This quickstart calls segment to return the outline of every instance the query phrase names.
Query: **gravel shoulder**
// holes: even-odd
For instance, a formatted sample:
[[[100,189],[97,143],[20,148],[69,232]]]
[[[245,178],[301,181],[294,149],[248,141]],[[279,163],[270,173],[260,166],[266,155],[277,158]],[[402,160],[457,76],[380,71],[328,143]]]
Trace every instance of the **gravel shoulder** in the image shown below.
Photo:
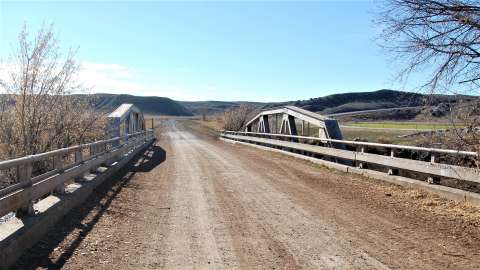
[[[198,129],[193,131],[184,127],[180,121],[163,120],[158,142],[146,154],[111,181],[102,186],[85,204],[71,212],[48,236],[21,258],[16,267],[20,269],[216,269],[472,269],[480,268],[480,222],[479,209],[451,202],[423,193],[331,170],[289,157],[252,148],[218,141]]]

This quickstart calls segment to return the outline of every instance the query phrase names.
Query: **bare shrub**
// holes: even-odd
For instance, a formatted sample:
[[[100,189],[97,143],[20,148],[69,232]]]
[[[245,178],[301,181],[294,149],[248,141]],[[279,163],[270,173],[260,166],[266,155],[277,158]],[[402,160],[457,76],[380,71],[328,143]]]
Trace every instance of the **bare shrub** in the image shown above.
[[[457,104],[457,105],[451,108],[451,118],[453,129],[435,131],[425,135],[417,141],[420,146],[453,149],[465,151],[472,151],[480,153],[480,100]],[[475,159],[471,157],[459,156],[440,156],[439,158],[452,163],[467,166],[480,168],[479,158]]]
[[[32,40],[29,36],[25,26],[18,37],[18,48],[7,61],[8,71],[8,76],[0,81],[0,91],[4,93],[0,101],[0,158],[4,159],[35,154],[103,137],[104,121],[99,121],[99,116],[92,109],[91,104],[92,100],[84,95],[70,95],[70,94],[86,91],[74,81],[80,67],[74,59],[74,52],[70,50],[64,57],[61,53],[51,27],[41,29]]]
[[[240,131],[244,126],[247,122],[249,118],[249,116],[252,110],[248,106],[244,105],[242,105],[237,107],[229,109],[224,112],[224,128],[225,130],[236,131]]]
[[[448,143],[451,144],[457,143],[455,149],[474,151],[480,154],[480,100],[478,99],[474,101],[465,102],[458,104],[451,109],[451,121],[455,126],[449,133],[453,134],[448,136],[456,139],[454,143]],[[477,160],[477,165],[480,165],[480,164]]]

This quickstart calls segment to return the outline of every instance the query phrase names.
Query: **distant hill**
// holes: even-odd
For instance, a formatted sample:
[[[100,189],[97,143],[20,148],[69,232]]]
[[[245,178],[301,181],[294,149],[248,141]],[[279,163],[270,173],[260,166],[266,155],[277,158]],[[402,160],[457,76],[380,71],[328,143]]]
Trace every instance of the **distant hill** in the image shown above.
[[[189,110],[192,114],[197,115],[201,115],[205,110],[207,115],[222,113],[226,110],[233,107],[237,107],[241,105],[246,105],[256,109],[261,108],[269,104],[270,103],[250,102],[246,102],[240,101],[236,102],[226,101],[177,101],[182,105]]]
[[[336,94],[304,100],[270,103],[236,101],[176,101],[168,98],[151,96],[149,97],[120,94],[95,94],[95,100],[94,105],[95,109],[105,111],[112,111],[117,107],[123,103],[132,103],[139,107],[145,114],[154,115],[184,116],[201,115],[205,111],[209,115],[222,113],[229,108],[245,105],[249,106],[255,110],[266,109],[284,105],[294,105],[310,111],[318,112],[322,114],[331,114],[358,111],[423,106],[436,106],[442,103],[454,103],[461,99],[470,100],[478,98],[470,96],[434,95],[429,95],[384,89],[371,92],[359,92]]]
[[[94,94],[95,100],[94,105],[95,109],[103,111],[112,111],[122,104],[125,103],[129,103],[133,104],[143,111],[144,114],[149,115],[158,115],[181,116],[191,116],[192,114],[189,110],[179,103],[171,99],[163,97],[149,96],[137,96],[121,94],[120,95],[110,94]]]
[[[383,89],[378,91],[368,92],[357,92],[336,94],[304,100],[281,102],[260,103],[256,102],[240,102],[218,101],[178,102],[195,115],[200,115],[205,108],[208,114],[220,113],[229,108],[245,104],[255,109],[263,109],[286,105],[294,105],[310,111],[319,112],[323,114],[330,114],[357,111],[370,110],[423,106],[435,106],[441,103],[454,103],[460,99],[471,99],[474,97],[462,96],[440,95],[427,95],[416,93]]]
[[[307,110],[328,114],[368,110],[422,106],[435,106],[441,103],[454,103],[460,99],[471,99],[474,97],[462,96],[440,95],[427,95],[415,93],[383,89],[378,91],[368,92],[359,92],[336,94],[323,97],[312,98],[308,100],[302,100],[271,104],[268,106],[276,106],[288,104],[297,106]]]

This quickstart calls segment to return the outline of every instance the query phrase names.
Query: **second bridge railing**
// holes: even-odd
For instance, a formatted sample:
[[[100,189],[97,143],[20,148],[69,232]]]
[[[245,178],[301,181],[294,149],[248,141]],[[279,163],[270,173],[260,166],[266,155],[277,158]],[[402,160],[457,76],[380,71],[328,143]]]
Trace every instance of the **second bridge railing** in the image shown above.
[[[409,173],[409,177],[417,178],[421,177],[429,183],[437,183],[442,178],[447,178],[480,183],[480,170],[474,165],[479,153],[474,152],[400,145],[352,141],[280,134],[236,131],[222,131],[220,136],[226,139],[260,145],[312,156],[361,168],[371,167],[377,170],[385,170],[390,174]]]

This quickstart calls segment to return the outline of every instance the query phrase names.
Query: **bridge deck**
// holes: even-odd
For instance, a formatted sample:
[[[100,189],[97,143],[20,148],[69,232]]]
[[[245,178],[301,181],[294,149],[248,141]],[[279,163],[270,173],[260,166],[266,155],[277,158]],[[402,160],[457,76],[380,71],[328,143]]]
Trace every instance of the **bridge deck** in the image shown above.
[[[270,269],[276,268],[343,269],[387,269],[391,268],[414,269],[472,269],[480,267],[480,228],[466,217],[443,211],[446,203],[433,201],[437,205],[433,211],[421,206],[432,201],[413,192],[329,170],[316,167],[309,163],[243,146],[237,146],[214,140],[203,135],[195,135],[176,122],[167,122],[159,142],[135,164],[128,168],[125,176],[120,175],[113,185],[107,184],[82,207],[69,214],[55,230],[21,259],[18,266],[27,269],[42,267],[74,269],[90,268],[97,269],[217,268]]]

